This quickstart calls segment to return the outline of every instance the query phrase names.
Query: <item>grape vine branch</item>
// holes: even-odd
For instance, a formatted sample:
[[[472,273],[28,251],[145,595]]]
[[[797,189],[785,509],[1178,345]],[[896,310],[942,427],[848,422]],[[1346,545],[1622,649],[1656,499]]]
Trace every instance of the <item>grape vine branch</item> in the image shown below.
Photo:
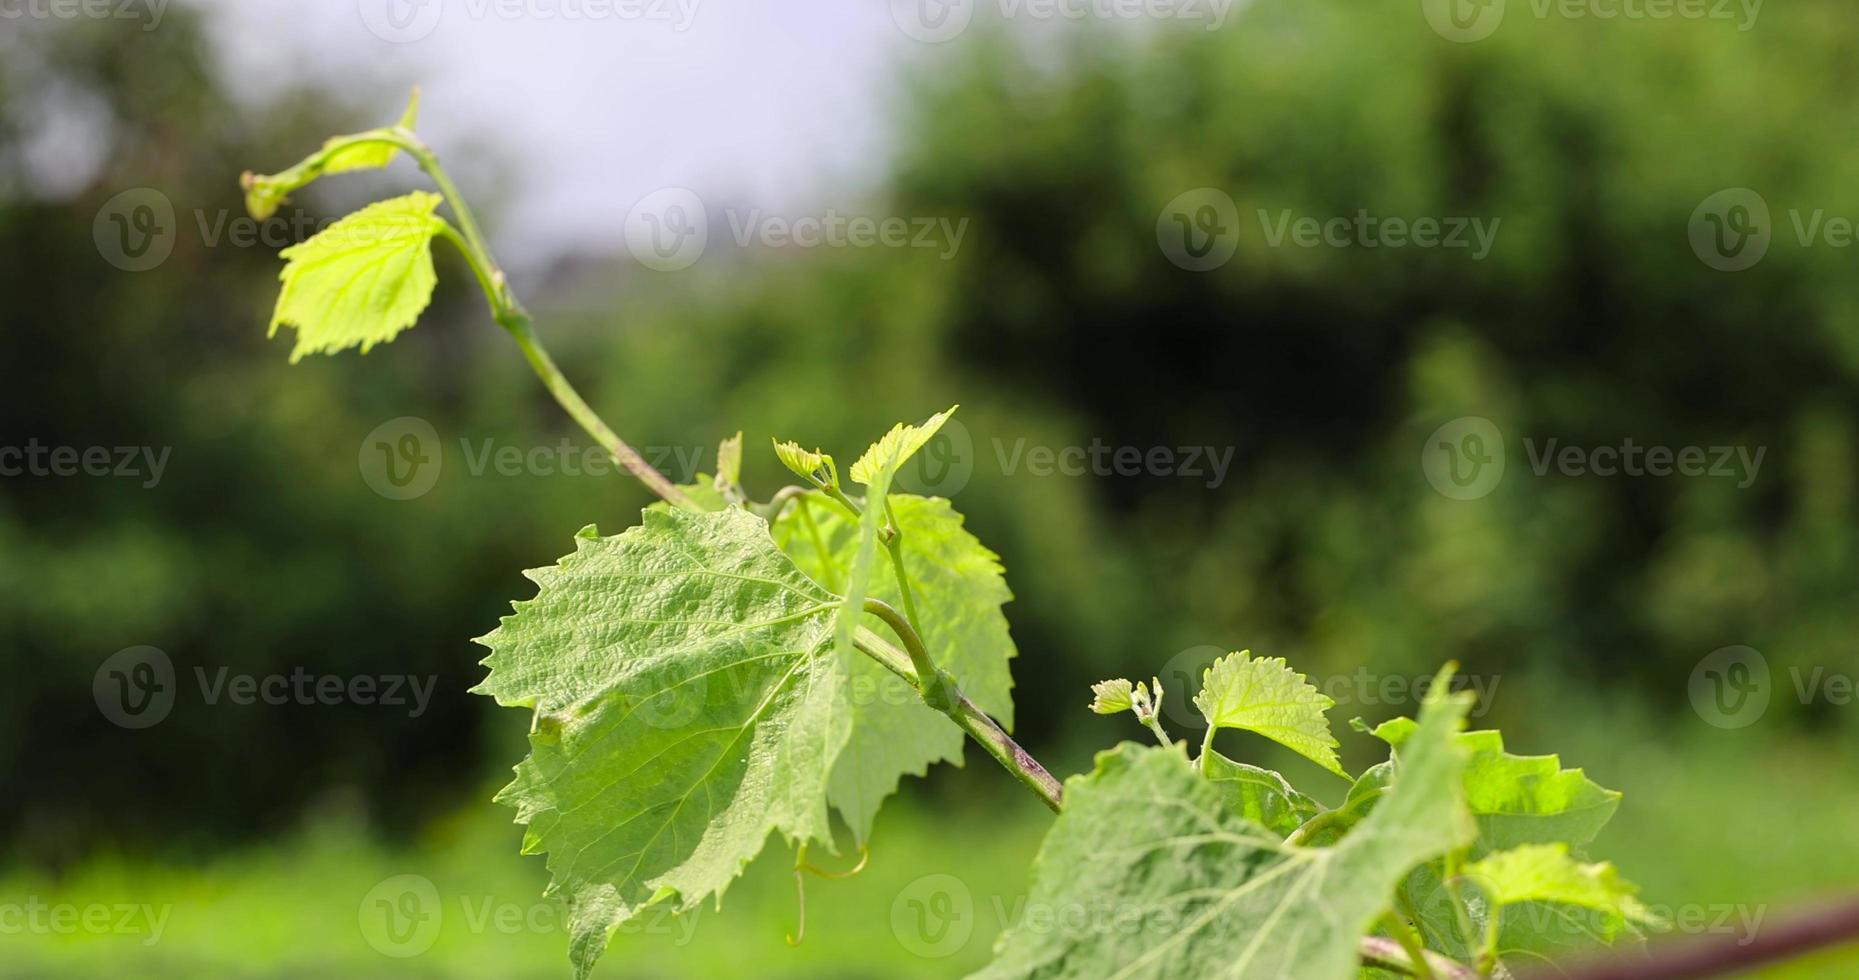
[[[334,138],[290,169],[241,177],[249,212],[262,220],[299,188],[325,175],[385,166],[403,152],[439,189],[374,203],[289,249],[271,329],[296,328],[294,358],[384,343],[417,321],[435,287],[430,242],[444,238],[460,251],[500,325],[568,416],[659,499],[635,528],[607,538],[587,527],[558,564],[527,573],[540,589],[486,636],[488,677],[473,690],[532,712],[529,755],[497,799],[517,809],[526,853],[548,853],[552,892],[569,905],[570,962],[585,977],[620,924],[662,902],[682,912],[723,891],[777,830],[795,846],[798,882],[811,844],[833,848],[830,806],[867,856],[873,814],[903,775],[960,756],[964,737],[976,743],[1058,816],[1034,863],[1029,899],[1039,908],[1085,907],[1108,901],[1140,916],[1068,931],[1014,923],[981,978],[1205,975],[1351,977],[1363,968],[1433,980],[1497,977],[1594,946],[1618,955],[1663,925],[1610,863],[1582,856],[1621,798],[1553,757],[1508,754],[1498,731],[1466,731],[1470,695],[1450,693],[1454,665],[1442,669],[1417,715],[1356,729],[1387,744],[1391,758],[1353,777],[1343,768],[1326,713],[1334,704],[1283,660],[1233,652],[1207,668],[1192,702],[1208,726],[1194,756],[1161,725],[1162,683],[1109,679],[1092,687],[1096,714],[1132,713],[1159,744],[1124,743],[1097,756],[1095,769],[1062,784],[1011,737],[1004,571],[944,499],[891,493],[892,479],[955,410],[891,429],[848,470],[862,497],[846,492],[832,455],[777,441],[775,455],[803,481],[753,503],[740,486],[741,435],[723,442],[713,483],[680,486],[656,470],[585,401],[548,352],[452,178],[414,130],[417,90],[398,124]],[[1701,976],[1859,936],[1859,912],[1839,907],[1742,942],[1608,960],[1585,975],[1594,980]],[[1276,773],[1225,757],[1215,745],[1220,729],[1253,732],[1298,753],[1350,784],[1344,804],[1327,809]],[[873,671],[900,679],[917,697],[910,705],[871,705],[849,693]]]
[[[469,205],[432,149],[409,128],[397,125],[331,139],[316,156],[271,180],[274,184],[305,183],[327,172],[328,161],[358,146],[383,145],[406,152],[433,181],[458,221],[458,229],[442,224],[437,233],[457,248],[472,270],[489,305],[492,319],[509,333],[545,387],[570,417],[620,465],[656,496],[675,507],[697,510],[688,496],[621,438],[581,396],[545,348],[529,315],[494,258]],[[897,632],[908,653],[901,656],[895,646],[862,629],[857,648],[920,692],[926,704],[944,713],[1054,811],[1060,808],[1063,790],[1059,782],[982,710],[961,694],[929,658],[910,620],[882,602],[872,599],[866,607]],[[784,487],[760,510],[771,520],[806,487]],[[899,562],[901,535],[895,531],[884,538],[893,562]],[[861,508],[834,485],[830,494],[856,515]],[[265,179],[248,172],[241,181],[248,194]]]

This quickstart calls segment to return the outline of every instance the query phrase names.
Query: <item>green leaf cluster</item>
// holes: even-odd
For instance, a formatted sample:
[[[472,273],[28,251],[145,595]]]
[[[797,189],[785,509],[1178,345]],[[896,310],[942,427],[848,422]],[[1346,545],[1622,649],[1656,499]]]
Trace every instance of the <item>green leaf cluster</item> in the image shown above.
[[[960,761],[964,734],[947,716],[926,706],[910,683],[858,650],[862,628],[884,628],[862,605],[866,596],[900,601],[907,587],[925,623],[922,638],[940,668],[958,678],[964,695],[1010,724],[1012,643],[1001,607],[1010,598],[997,557],[979,544],[946,499],[877,495],[907,455],[878,450],[864,504],[817,490],[800,494],[770,521],[729,500],[739,491],[740,461],[727,440],[717,478],[686,488],[700,509],[648,508],[641,525],[613,537],[583,530],[574,553],[528,575],[539,589],[485,638],[489,675],[475,690],[534,713],[529,754],[498,797],[526,824],[525,853],[547,853],[553,894],[569,907],[571,960],[583,976],[603,951],[610,933],[649,906],[667,902],[680,912],[721,894],[775,832],[792,847],[833,847],[833,811],[861,845],[870,837],[878,808],[906,773],[922,774],[935,761]],[[898,543],[898,565],[877,563],[880,536]]]
[[[1469,695],[1448,694],[1451,667],[1440,674],[1418,719],[1398,718],[1372,730],[1393,754],[1352,781],[1340,805],[1329,809],[1273,771],[1235,761],[1214,748],[1214,732],[1230,727],[1262,735],[1345,777],[1325,712],[1332,703],[1282,660],[1235,653],[1214,662],[1193,701],[1210,726],[1199,755],[1191,764],[1180,748],[1126,746],[1100,757],[1095,773],[1068,785],[1068,804],[1035,864],[1032,902],[1043,908],[1109,904],[1120,927],[1071,932],[1010,931],[986,977],[1354,976],[1362,960],[1381,963],[1391,941],[1407,951],[1398,967],[1412,973],[1415,952],[1483,975],[1525,961],[1606,950],[1631,956],[1642,928],[1656,923],[1612,864],[1578,857],[1619,803],[1619,796],[1550,757],[1508,755],[1498,731],[1462,732]],[[1093,686],[1099,713],[1131,710],[1151,693],[1115,678]]]
[[[1023,924],[1004,934],[996,961],[975,976],[996,980],[1021,977],[1347,977],[1356,971],[1361,937],[1386,910],[1392,890],[1413,867],[1463,846],[1475,832],[1460,800],[1465,751],[1454,741],[1469,706],[1463,699],[1446,698],[1427,706],[1409,761],[1382,805],[1334,847],[1293,845],[1234,803],[1236,794],[1199,774],[1182,748],[1142,748],[1128,743],[1098,757],[1095,772],[1067,783],[1068,802],[1035,861],[1029,907],[1096,910],[1077,918],[1083,929],[1035,930]],[[1309,805],[1286,787],[1267,790]]]
[[[963,518],[947,500],[899,494],[891,497],[891,509],[900,531],[903,565],[922,619],[924,643],[935,663],[956,676],[964,693],[1010,729],[1013,715],[1010,661],[1016,652],[1002,607],[1011,597],[999,560],[965,528]],[[917,700],[907,684],[869,658],[855,652],[846,660],[856,695],[851,706],[854,734],[832,782],[830,798],[858,839],[866,838],[879,803],[895,790],[902,774],[923,775],[930,764],[945,761],[961,764],[964,734],[946,717]],[[808,494],[774,524],[773,533],[783,550],[805,571],[830,589],[841,590],[860,542],[861,530],[846,513],[819,494]],[[868,589],[873,597],[901,605],[901,586],[894,567],[883,563],[874,568]],[[866,625],[878,629],[876,617],[865,616]]]
[[[1162,683],[1110,679],[1093,686],[1092,712],[1135,715],[1161,745],[1120,744],[1061,787],[1011,739],[1014,644],[1001,606],[1012,598],[1000,563],[946,500],[890,492],[896,473],[949,420],[954,407],[916,424],[898,424],[858,457],[844,486],[832,455],[776,440],[775,456],[806,483],[754,504],[742,482],[741,433],[721,443],[716,475],[677,489],[647,468],[634,471],[663,497],[634,528],[606,537],[586,527],[558,563],[526,573],[538,588],[480,642],[490,649],[478,692],[530,713],[529,752],[498,796],[525,826],[523,852],[546,855],[550,893],[567,906],[570,959],[578,977],[591,971],[614,930],[653,905],[685,911],[722,894],[776,833],[796,851],[799,876],[809,847],[835,848],[834,814],[862,849],[902,776],[961,759],[966,734],[1060,812],[1033,865],[1029,908],[1059,911],[1057,930],[1028,918],[1007,930],[982,978],[1351,977],[1366,969],[1499,973],[1520,962],[1600,949],[1629,950],[1652,917],[1614,867],[1582,853],[1619,805],[1619,797],[1551,756],[1510,755],[1497,731],[1464,732],[1470,697],[1448,693],[1452,667],[1442,670],[1418,716],[1373,728],[1391,756],[1352,779],[1339,805],[1328,808],[1279,773],[1234,759],[1214,746],[1223,729],[1262,735],[1348,781],[1326,713],[1334,704],[1283,659],[1231,653],[1211,665],[1191,701],[1208,723],[1197,755],[1161,726]],[[280,254],[285,261],[271,326],[297,330],[292,359],[388,342],[418,319],[436,287],[430,243],[442,236],[462,249],[493,309],[566,410],[617,458],[632,453],[581,400],[542,348],[450,181],[413,133],[417,91],[398,125],[333,139],[286,172],[243,178],[249,210],[262,219],[296,189],[325,174],[386,166],[402,149],[417,157],[444,195],[418,191],[369,205]],[[460,221],[461,233],[436,214],[443,199]]]

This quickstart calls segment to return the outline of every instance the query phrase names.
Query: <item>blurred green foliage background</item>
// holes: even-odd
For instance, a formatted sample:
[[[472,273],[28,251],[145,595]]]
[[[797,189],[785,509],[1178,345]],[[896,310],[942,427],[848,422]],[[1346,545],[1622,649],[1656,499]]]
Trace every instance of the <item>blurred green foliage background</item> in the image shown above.
[[[1600,848],[1657,903],[1767,909],[1853,885],[1859,707],[1793,696],[1789,669],[1859,674],[1859,287],[1850,250],[1800,245],[1785,212],[1859,216],[1859,137],[1842,120],[1859,23],[1839,0],[1777,5],[1749,32],[1713,21],[1617,22],[1519,17],[1479,44],[1446,44],[1408,4],[1260,0],[1219,32],[1074,32],[1033,49],[1010,32],[987,33],[920,68],[895,118],[900,143],[867,212],[970,220],[953,259],[916,249],[773,250],[660,275],[616,256],[586,256],[520,288],[565,369],[623,435],[713,461],[717,438],[745,430],[748,486],[762,498],[786,482],[767,440],[793,437],[849,458],[891,424],[960,402],[973,472],[952,498],[1009,568],[1022,741],[1061,775],[1137,729],[1084,712],[1091,680],[1161,673],[1178,705],[1213,652],[1248,647],[1323,678],[1424,676],[1449,659],[1492,693],[1478,723],[1505,728],[1514,751],[1556,752],[1628,797]],[[208,247],[187,228],[160,269],[127,274],[99,259],[92,220],[119,190],[158,187],[182,215],[239,213],[238,173],[282,167],[326,136],[388,119],[398,95],[293,91],[255,112],[221,90],[197,18],[182,10],[130,44],[110,26],[77,24],[0,43],[0,296],[5,298],[4,444],[173,446],[161,483],[16,477],[0,482],[0,900],[169,904],[165,938],[8,936],[0,974],[563,976],[566,941],[551,928],[475,929],[450,910],[479,901],[535,907],[546,875],[489,796],[519,754],[525,719],[470,695],[482,635],[581,525],[629,526],[645,493],[620,477],[472,476],[456,454],[432,491],[411,501],[384,500],[359,478],[356,448],[387,419],[422,416],[447,444],[584,445],[483,313],[462,264],[440,253],[441,293],[419,328],[382,350],[290,364],[263,330],[279,266],[271,248]],[[786,948],[798,911],[779,846],[695,933],[623,937],[601,975],[948,975],[982,961],[1049,818],[984,760],[908,784],[879,822],[871,869],[854,880],[810,883],[807,942]],[[91,682],[106,656],[139,643],[164,649],[179,670],[435,675],[434,703],[419,717],[368,706],[207,706],[188,698],[151,730],[118,729],[96,709]],[[1483,262],[1449,250],[1271,247],[1255,214],[1349,215],[1501,217],[1497,246]],[[1531,473],[1521,438],[1567,444],[1764,447],[1758,479],[1585,477]],[[17,180],[27,120],[77,92],[108,107],[115,149],[95,185],[48,199]],[[1232,449],[1227,478],[1036,476],[1002,463],[1013,447],[1093,443]],[[415,960],[383,958],[357,929],[357,903],[385,876],[431,877],[449,904],[441,942]],[[1510,446],[1508,475],[1488,497],[1458,502],[1433,491],[1418,460],[1429,431],[1464,415],[1492,419]],[[1685,234],[1699,201],[1732,186],[1756,189],[1776,211],[1774,245],[1756,268],[1729,275],[1698,261]],[[1740,643],[1762,650],[1777,680],[1771,708],[1751,728],[1713,728],[1691,706],[1692,669],[1711,651]],[[1156,245],[1157,214],[1197,186],[1230,194],[1243,225],[1234,259],[1206,274],[1176,268]],[[975,896],[977,934],[946,960],[915,955],[889,919],[914,881],[951,873]],[[334,215],[418,177],[405,163],[301,195],[311,213]],[[1248,742],[1238,749],[1336,797],[1317,770]],[[1358,699],[1333,713],[1378,720],[1413,708]],[[1803,977],[1859,965],[1837,955],[1794,968]],[[492,191],[496,160],[457,165]],[[1344,736],[1352,769],[1373,758],[1365,739]]]

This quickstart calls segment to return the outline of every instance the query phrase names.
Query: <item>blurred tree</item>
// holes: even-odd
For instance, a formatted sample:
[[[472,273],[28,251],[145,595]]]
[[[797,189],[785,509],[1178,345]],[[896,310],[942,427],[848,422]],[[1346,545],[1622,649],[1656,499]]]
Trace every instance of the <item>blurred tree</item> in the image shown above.
[[[1610,20],[1515,17],[1490,41],[1445,44],[1410,6],[1256,3],[1220,33],[1160,31],[1136,38],[1088,30],[1030,40],[1005,30],[926,65],[905,105],[893,178],[871,213],[970,219],[971,230],[952,262],[908,250],[869,249],[731,278],[726,295],[692,303],[689,281],[624,302],[614,321],[632,325],[608,373],[640,383],[702,360],[705,374],[740,378],[724,398],[739,416],[779,420],[778,434],[826,433],[842,451],[887,421],[962,400],[976,471],[957,501],[1008,561],[1024,675],[1075,693],[1097,674],[1131,672],[1204,644],[1279,652],[1320,673],[1423,671],[1449,657],[1484,675],[1534,668],[1638,686],[1650,700],[1682,709],[1690,669],[1715,647],[1751,643],[1775,665],[1857,669],[1859,542],[1852,479],[1859,327],[1847,253],[1796,240],[1796,220],[1859,213],[1859,197],[1837,164],[1859,155],[1859,138],[1814,122],[1837,117],[1848,24],[1831,2],[1766,13],[1759,32],[1716,21],[1663,21],[1643,31]],[[1231,447],[1234,463],[1224,486],[1173,476],[1073,478],[1007,471],[1019,444]],[[1753,479],[1536,474],[1530,463],[1553,446],[1730,446],[1763,456]],[[1271,235],[1281,216],[1354,219],[1363,210],[1378,218],[1474,218],[1497,230],[1488,256],[1446,248],[1300,247]],[[1491,418],[1507,443],[1508,475],[1487,498],[1451,501],[1429,487],[1418,458],[1430,431],[1463,415]],[[1773,209],[1772,250],[1753,270],[1726,274],[1694,256],[1686,226],[1706,197],[1731,187],[1755,187]],[[1157,246],[1157,220],[1177,194],[1216,187],[1236,204],[1235,256],[1209,273],[1177,268]],[[1040,731],[1076,709],[1060,692],[1023,706],[1022,721]],[[817,395],[847,372],[884,383],[858,389],[857,413]]]

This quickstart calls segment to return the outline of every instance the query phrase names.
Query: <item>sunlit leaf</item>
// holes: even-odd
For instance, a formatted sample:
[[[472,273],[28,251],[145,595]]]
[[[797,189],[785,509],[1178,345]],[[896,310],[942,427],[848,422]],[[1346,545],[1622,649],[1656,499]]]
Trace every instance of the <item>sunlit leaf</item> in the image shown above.
[[[429,303],[436,283],[430,240],[446,226],[434,213],[440,196],[416,191],[405,196],[377,202],[345,217],[314,236],[279,253],[288,262],[280,274],[282,285],[270,325],[272,336],[284,325],[295,327],[298,335],[291,357],[293,362],[310,353],[335,353],[358,345],[364,353],[413,325]]]
[[[1338,744],[1323,713],[1335,704],[1307,682],[1304,675],[1290,669],[1283,658],[1252,658],[1247,651],[1223,656],[1204,672],[1202,687],[1193,702],[1212,727],[1248,730],[1265,736],[1318,763],[1330,771],[1346,777],[1335,751]]]
[[[535,711],[529,755],[499,797],[527,825],[524,853],[547,852],[552,892],[568,904],[571,960],[583,976],[605,948],[609,932],[653,902],[668,901],[681,911],[722,892],[776,830],[792,841],[829,841],[826,782],[850,732],[845,668],[829,647],[837,598],[812,581],[776,548],[763,522],[738,508],[706,514],[647,511],[643,525],[611,538],[584,531],[570,556],[529,574],[540,590],[480,641],[491,648],[489,676],[474,690]]]
[[[1393,887],[1411,868],[1468,842],[1474,831],[1461,799],[1465,749],[1454,740],[1470,704],[1462,696],[1445,696],[1428,703],[1390,792],[1354,831],[1333,847],[1309,848],[1285,844],[1275,833],[1235,812],[1212,784],[1192,771],[1182,750],[1125,745],[1099,756],[1093,773],[1067,781],[1065,807],[1036,857],[1028,909],[1088,910],[1058,930],[1028,920],[1017,923],[1002,937],[996,961],[976,976],[991,978],[1138,978],[1148,980],[1215,976],[1341,980],[1356,977],[1359,938],[1388,907]]]

